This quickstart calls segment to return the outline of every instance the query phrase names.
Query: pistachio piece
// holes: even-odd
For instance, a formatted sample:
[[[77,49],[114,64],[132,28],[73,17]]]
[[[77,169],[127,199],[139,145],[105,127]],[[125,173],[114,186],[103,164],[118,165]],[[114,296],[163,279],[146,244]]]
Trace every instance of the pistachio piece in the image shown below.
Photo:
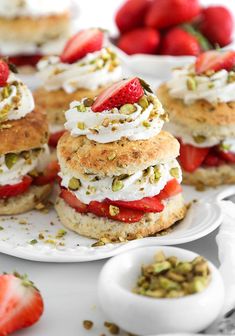
[[[185,281],[185,277],[184,276],[173,271],[169,271],[168,273],[167,271],[167,277],[171,280],[178,282],[183,282]]]
[[[161,174],[160,170],[158,166],[155,166],[154,169],[154,179],[156,184],[160,179],[161,178]]]
[[[173,267],[177,266],[179,262],[178,258],[173,256],[172,256],[167,259],[171,264]]]
[[[10,86],[7,86],[3,87],[3,88],[1,92],[2,99],[5,99],[9,97],[11,93],[12,90],[11,90]]]
[[[190,91],[195,91],[197,87],[197,82],[195,78],[193,77],[188,77],[186,84],[187,85],[187,89]]]
[[[228,75],[227,82],[228,83],[230,84],[231,83],[235,82],[235,72],[234,71],[230,71]]]
[[[116,153],[114,152],[112,153],[108,156],[108,160],[110,161],[113,161],[116,157]]]
[[[89,320],[85,320],[84,319],[83,324],[84,329],[88,330],[92,329],[93,325],[93,322]]]
[[[143,120],[142,125],[147,128],[151,127],[150,121],[149,123],[146,119],[146,121],[144,121]]]
[[[156,298],[161,298],[165,297],[166,293],[167,292],[163,289],[157,289],[153,291],[151,290],[150,292],[150,290],[145,292],[145,295],[148,296]]]
[[[185,292],[181,290],[171,290],[167,293],[166,298],[176,298],[183,297],[185,294]]]
[[[77,128],[81,130],[84,130],[85,128],[85,123],[83,122],[78,122],[77,124]]]
[[[80,180],[74,177],[72,178],[71,178],[68,185],[69,189],[73,190],[74,191],[78,190],[81,186],[81,184]]]
[[[15,165],[19,158],[19,156],[17,154],[13,153],[9,153],[5,155],[5,163],[8,169],[10,169]]]
[[[120,180],[118,178],[114,178],[112,185],[112,191],[116,192],[117,191],[121,190],[124,186],[124,183]]]
[[[102,123],[102,126],[107,127],[109,126],[110,120],[107,118],[105,118]]]
[[[202,135],[196,135],[198,136],[193,136],[194,141],[199,144],[204,143],[206,141],[206,137]]]
[[[173,167],[175,168],[171,168],[170,171],[170,175],[175,178],[178,179],[179,177],[179,168],[177,167]]]
[[[231,145],[226,144],[222,143],[219,145],[219,146],[222,151],[229,151],[231,149]]]
[[[119,110],[120,113],[122,114],[129,115],[135,112],[136,112],[137,108],[132,104],[126,104],[122,106],[121,107]]]
[[[160,262],[153,264],[153,273],[162,273],[160,272],[165,271],[171,268],[171,264],[167,261],[164,261]]]
[[[177,272],[182,273],[180,274],[184,274],[190,272],[191,272],[193,267],[191,263],[187,262],[181,262],[183,263],[179,263],[176,268]]]
[[[139,105],[145,110],[149,105],[149,103],[147,97],[144,95],[139,99],[138,104]]]
[[[6,104],[0,111],[0,122],[5,121],[7,118],[9,112],[11,108],[12,107],[8,104]]]
[[[167,290],[171,290],[173,289],[178,290],[180,288],[178,283],[169,279],[168,279],[165,277],[161,276],[159,279],[159,280],[161,287]]]
[[[189,288],[191,293],[197,293],[202,291],[206,288],[207,284],[207,279],[203,277],[195,277],[192,282],[190,286],[190,288]]]
[[[78,112],[85,112],[86,110],[86,108],[84,104],[81,104],[76,107]]]
[[[94,100],[90,98],[86,98],[83,102],[84,106],[87,107],[91,107],[93,105],[94,101]]]
[[[209,271],[207,262],[205,261],[201,261],[203,262],[198,263],[194,266],[194,270],[196,274],[204,276],[208,275]]]
[[[157,262],[161,262],[166,260],[166,257],[164,253],[162,252],[164,251],[159,251],[154,257],[154,261]]]
[[[115,216],[119,214],[120,211],[118,207],[117,206],[109,205],[109,213],[111,216]]]

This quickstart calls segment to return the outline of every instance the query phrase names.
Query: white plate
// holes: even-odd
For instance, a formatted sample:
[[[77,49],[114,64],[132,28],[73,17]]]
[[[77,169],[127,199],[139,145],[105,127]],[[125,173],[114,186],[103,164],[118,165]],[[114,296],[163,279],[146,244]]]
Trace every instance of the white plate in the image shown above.
[[[185,187],[185,197],[188,202],[194,199],[200,199],[200,201],[192,205],[185,219],[175,226],[168,234],[155,237],[150,237],[124,243],[114,244],[110,244],[100,247],[91,247],[95,240],[82,237],[68,230],[63,238],[55,239],[58,231],[63,228],[53,208],[46,214],[38,211],[34,211],[14,217],[10,216],[0,217],[0,226],[4,229],[0,231],[0,252],[24,259],[48,262],[80,262],[96,260],[107,258],[136,247],[154,245],[174,245],[189,242],[200,238],[210,233],[218,227],[222,220],[221,210],[217,200],[223,192],[223,198],[235,193],[235,189],[230,188],[226,189],[223,188],[212,192],[200,193],[195,192],[193,188],[189,187]],[[40,233],[43,233],[45,239],[41,241],[38,237]],[[30,242],[36,238],[37,243],[33,245]]]

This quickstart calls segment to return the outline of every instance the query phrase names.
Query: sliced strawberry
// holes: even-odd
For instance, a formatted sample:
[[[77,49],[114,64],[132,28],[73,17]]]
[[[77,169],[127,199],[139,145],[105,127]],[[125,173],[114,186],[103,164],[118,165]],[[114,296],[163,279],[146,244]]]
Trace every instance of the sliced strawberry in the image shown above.
[[[4,60],[0,59],[0,87],[2,87],[6,85],[7,80],[9,76],[9,67],[8,65]]]
[[[211,150],[210,150],[209,154],[208,154],[203,162],[203,165],[210,167],[217,167],[224,163],[224,162],[218,155],[218,154]]]
[[[59,131],[50,135],[48,144],[49,144],[50,147],[56,148],[59,140],[65,132],[65,130],[61,130],[63,131]]]
[[[28,327],[32,325],[38,321],[41,316],[43,312],[44,306],[42,296],[38,290],[31,281],[28,280],[27,276],[21,276],[16,273],[12,274],[5,274],[0,276],[0,335],[5,336],[10,334],[17,330]]]
[[[231,152],[227,151],[220,151],[222,150],[218,151],[218,154],[221,159],[229,163],[235,163],[235,154]]]
[[[160,212],[164,210],[164,206],[158,198],[158,195],[154,197],[146,197],[140,200],[134,201],[117,201],[107,200],[106,202],[109,204],[116,205],[116,206],[130,209],[142,211],[146,213],[149,212],[153,212],[155,213]]]
[[[25,176],[21,182],[13,185],[8,185],[0,186],[0,199],[5,199],[10,197],[14,197],[19,195],[22,194],[28,190],[32,182],[32,178],[28,176]]]
[[[208,71],[214,71],[216,72],[220,70],[224,69],[229,71],[233,69],[235,65],[235,51],[218,51],[212,50],[214,51],[208,51],[199,55],[196,61],[195,68],[197,73],[200,74],[204,73]]]
[[[103,202],[92,201],[88,206],[88,211],[94,214],[99,217],[107,217],[107,218],[127,223],[132,223],[139,222],[143,216],[144,212],[136,210],[129,209],[127,208],[118,207],[118,213],[115,215],[111,215],[112,211],[110,211],[110,207],[113,207],[107,203]]]
[[[9,62],[12,63],[17,66],[31,66],[35,67],[36,65],[43,56],[41,55],[19,55],[21,56],[9,57]]]
[[[196,56],[200,54],[201,49],[200,44],[197,38],[184,30],[181,28],[174,28],[170,30],[163,36],[161,44],[161,48],[160,53],[164,55],[171,55],[175,56],[188,55]]]
[[[179,160],[182,167],[186,172],[194,172],[203,162],[209,152],[209,148],[200,148],[187,144],[183,144],[181,141],[180,146],[180,155]]]
[[[232,13],[226,7],[222,6],[209,6],[211,7],[204,8],[201,13],[200,20],[199,28],[201,31],[208,39],[212,44],[216,44],[222,47],[226,46],[232,42],[233,29],[234,25],[234,21]]]
[[[78,33],[71,38],[70,39],[65,46],[61,56],[61,61],[67,63],[73,63],[87,55],[89,53],[93,53],[93,52],[101,50],[101,49],[103,45],[104,35],[102,31],[96,28],[90,28],[92,29],[83,30]]]
[[[155,29],[149,28],[138,28],[133,30],[122,35],[119,40],[117,45],[121,49],[126,53],[130,55],[143,53],[144,54],[155,54],[159,45],[160,41],[160,34]]]
[[[164,200],[177,195],[178,194],[182,192],[182,188],[181,186],[176,179],[173,179],[169,181],[164,188],[160,193],[160,194],[156,196],[160,200]]]
[[[44,173],[34,178],[33,183],[38,186],[40,186],[48,184],[55,182],[53,181],[57,178],[58,172],[61,170],[57,161],[52,161],[46,168]]]
[[[146,25],[153,28],[158,29],[168,28],[168,27],[177,25],[181,23],[188,22],[190,21],[200,13],[200,5],[198,0],[154,0],[147,13],[145,20]]]
[[[77,199],[77,197],[68,190],[66,189],[62,189],[60,193],[60,197],[70,206],[78,212],[81,213],[87,213],[88,211],[88,206]]]
[[[95,112],[101,112],[107,109],[111,109],[117,107],[119,107],[127,103],[131,104],[135,103],[144,95],[144,91],[138,77],[122,80],[116,83],[109,87],[100,94],[96,99],[91,109]]]
[[[145,13],[146,13],[152,1],[150,0],[126,0],[124,3],[117,12],[115,18],[116,24],[120,32],[126,32],[131,30],[135,28],[143,26]]]

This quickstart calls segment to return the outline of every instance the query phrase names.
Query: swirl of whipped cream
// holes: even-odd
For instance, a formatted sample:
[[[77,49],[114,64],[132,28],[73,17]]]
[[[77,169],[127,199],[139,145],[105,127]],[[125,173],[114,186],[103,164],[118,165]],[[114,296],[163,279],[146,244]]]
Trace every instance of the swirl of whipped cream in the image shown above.
[[[170,179],[176,178],[180,184],[182,180],[182,173],[177,160],[172,160],[172,161],[164,164],[160,164],[156,166],[147,168],[146,170],[137,172],[132,175],[128,175],[110,178],[110,177],[100,178],[94,175],[89,175],[86,180],[83,175],[79,180],[80,187],[76,190],[69,189],[70,181],[73,177],[69,175],[64,175],[62,171],[59,174],[62,179],[61,185],[68,189],[81,201],[86,204],[88,204],[92,201],[102,201],[106,199],[115,200],[130,201],[139,200],[145,197],[152,197],[159,194],[160,192],[165,186]]]
[[[8,154],[0,156],[0,185],[13,185],[18,183],[22,181],[22,178],[26,175],[31,171],[35,169],[39,172],[43,171],[45,167],[46,167],[50,160],[50,154],[49,150],[48,145],[41,146],[41,150],[37,149],[38,150],[31,150],[27,152],[24,152],[17,154],[17,158],[15,162],[11,168],[7,163],[7,158],[9,158],[9,155],[16,155],[14,154]],[[13,160],[11,156],[10,160]]]
[[[69,109],[65,114],[66,119],[65,128],[70,131],[71,135],[74,136],[86,135],[88,139],[101,143],[107,143],[117,141],[124,137],[125,137],[132,141],[148,139],[158,134],[161,130],[163,126],[165,113],[159,100],[153,94],[149,94],[145,97],[149,99],[149,104],[145,109],[137,103],[130,105],[133,109],[133,113],[127,114],[122,114],[121,109],[115,108],[111,110],[107,110],[97,113],[92,111],[91,107],[87,107],[84,112],[79,112],[84,105],[85,99],[79,102],[72,102]]]
[[[82,88],[90,90],[95,90],[103,86],[113,83],[121,78],[122,72],[117,56],[110,48],[103,48],[99,51],[88,54],[83,58],[72,64],[62,63],[59,57],[54,56],[42,59],[38,64],[39,76],[43,83],[46,90],[51,91],[62,89],[68,93],[74,93],[77,89]]]
[[[24,116],[33,111],[35,106],[33,97],[31,91],[25,85],[12,74],[11,74],[8,79],[6,86],[0,88],[0,122],[8,120],[15,120],[23,118]]]
[[[182,99],[185,104],[191,104],[198,100],[203,99],[211,103],[235,101],[235,76],[234,72],[230,72],[226,70],[221,70],[210,75],[197,75],[193,66],[189,66],[184,68],[178,69],[173,70],[173,77],[167,84],[169,89],[169,93],[172,97]]]
[[[69,9],[71,5],[71,0],[1,0],[0,11],[0,17],[8,18],[25,17],[29,16],[30,17],[37,17],[63,13]]]

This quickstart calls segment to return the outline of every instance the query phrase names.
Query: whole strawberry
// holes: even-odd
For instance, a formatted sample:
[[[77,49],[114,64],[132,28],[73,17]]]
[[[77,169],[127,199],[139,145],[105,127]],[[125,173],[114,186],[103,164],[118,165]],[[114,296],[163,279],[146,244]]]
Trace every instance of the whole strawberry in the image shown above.
[[[152,27],[157,29],[161,29],[166,28],[186,22],[190,21],[194,18],[200,13],[200,9],[199,0],[154,0],[147,13],[145,18],[145,22],[147,26]]]
[[[160,35],[157,30],[156,30],[152,28],[137,28],[133,30],[122,35],[119,40],[117,46],[129,55],[142,53],[147,54],[155,54],[159,45],[160,39]]]
[[[10,73],[8,64],[4,61],[5,60],[0,59],[0,87],[1,87],[5,86]]]
[[[138,27],[143,26],[145,13],[146,13],[148,8],[152,1],[153,0],[126,0],[124,3],[117,12],[115,18],[116,24],[120,32],[126,32],[131,30],[134,28]]]
[[[213,6],[203,9],[201,16],[201,21],[199,27],[201,31],[208,39],[212,44],[218,44],[221,48],[231,43],[232,41],[233,28],[234,24],[233,17],[229,10],[222,6]]]
[[[40,293],[31,281],[29,281],[26,275],[22,276],[17,273],[12,274],[5,274],[0,276],[0,336],[5,336],[10,334],[17,330],[28,327],[32,325],[38,321],[41,316],[43,312],[44,307],[42,298]]]
[[[180,28],[174,28],[168,32],[162,39],[161,50],[161,54],[164,55],[171,55],[176,56],[187,55],[198,56],[201,50],[200,45],[196,37],[192,35],[184,30]]]

